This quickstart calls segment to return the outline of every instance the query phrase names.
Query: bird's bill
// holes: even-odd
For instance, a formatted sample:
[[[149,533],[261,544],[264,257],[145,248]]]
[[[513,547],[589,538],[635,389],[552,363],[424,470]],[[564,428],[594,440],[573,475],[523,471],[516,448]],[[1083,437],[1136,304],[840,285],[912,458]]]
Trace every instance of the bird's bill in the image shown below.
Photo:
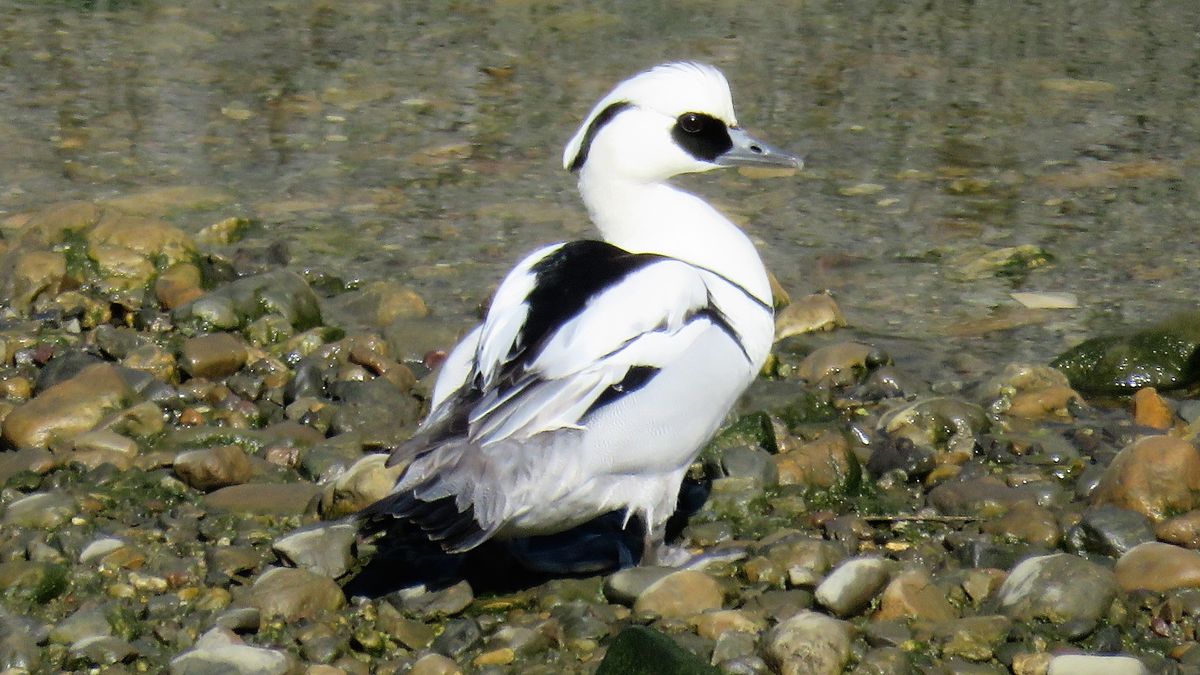
[[[765,143],[755,138],[741,128],[730,128],[728,132],[732,143],[731,149],[718,156],[714,161],[718,166],[743,166],[803,168],[804,162],[801,157]]]

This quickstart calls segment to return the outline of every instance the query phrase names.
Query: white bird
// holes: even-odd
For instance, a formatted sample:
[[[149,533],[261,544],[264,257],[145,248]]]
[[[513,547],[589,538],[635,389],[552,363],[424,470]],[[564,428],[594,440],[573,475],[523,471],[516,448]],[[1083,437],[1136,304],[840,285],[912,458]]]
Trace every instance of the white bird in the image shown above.
[[[484,320],[451,351],[435,384],[430,413],[411,440],[393,452],[388,465],[406,464],[391,494],[360,514],[370,521],[390,515],[411,521],[449,552],[467,551],[490,539],[512,539],[562,532],[608,512],[624,510],[625,525],[636,515],[645,524],[644,561],[653,562],[664,551],[664,531],[686,470],[763,365],[773,339],[772,299],[767,273],[750,239],[705,201],[668,183],[673,176],[738,165],[802,167],[801,159],[755,140],[738,125],[726,79],[714,66],[681,61],[658,66],[620,83],[594,107],[564,151],[563,166],[578,175],[579,192],[604,241],[585,240],[549,245],[527,256],[502,280]]]

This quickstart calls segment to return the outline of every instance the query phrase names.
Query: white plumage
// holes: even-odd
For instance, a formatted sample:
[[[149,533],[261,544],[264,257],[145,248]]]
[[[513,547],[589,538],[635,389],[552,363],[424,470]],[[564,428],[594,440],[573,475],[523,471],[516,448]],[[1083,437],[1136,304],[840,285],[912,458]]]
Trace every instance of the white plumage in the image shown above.
[[[801,166],[800,160],[756,141],[738,127],[726,79],[717,69],[692,62],[661,65],[624,81],[598,103],[565,149],[563,166],[578,173],[580,192],[603,239],[545,246],[520,262],[501,283],[483,322],[452,350],[434,387],[432,411],[412,440],[394,452],[389,462],[407,464],[391,495],[363,512],[369,518],[391,515],[410,519],[449,551],[467,550],[490,538],[512,538],[561,532],[610,511],[622,510],[647,524],[646,559],[654,559],[686,469],[764,363],[772,341],[773,321],[767,274],[749,238],[706,202],[667,183],[672,176],[739,164]]]

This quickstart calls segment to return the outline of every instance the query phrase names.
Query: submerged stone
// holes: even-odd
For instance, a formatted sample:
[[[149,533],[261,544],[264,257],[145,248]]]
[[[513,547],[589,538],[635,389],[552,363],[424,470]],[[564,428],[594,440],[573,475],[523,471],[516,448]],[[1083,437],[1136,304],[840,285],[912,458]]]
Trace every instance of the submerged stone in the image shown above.
[[[627,628],[617,635],[610,644],[605,657],[596,671],[596,675],[718,675],[719,671],[695,655],[679,646],[666,635],[647,627],[634,625]]]
[[[1162,392],[1186,387],[1200,381],[1200,358],[1196,357],[1200,343],[1200,314],[1192,313],[1179,316],[1164,324],[1128,335],[1104,336],[1089,339],[1057,357],[1051,365],[1066,374],[1073,387],[1087,393],[1110,394],[1131,394],[1144,387],[1153,387]]]

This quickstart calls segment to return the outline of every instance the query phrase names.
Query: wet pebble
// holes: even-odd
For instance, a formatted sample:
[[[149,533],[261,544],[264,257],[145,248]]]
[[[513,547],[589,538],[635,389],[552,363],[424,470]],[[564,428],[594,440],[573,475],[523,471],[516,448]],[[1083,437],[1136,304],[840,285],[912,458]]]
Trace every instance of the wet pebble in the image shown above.
[[[285,675],[295,664],[285,652],[248,645],[227,629],[214,628],[202,635],[191,649],[172,659],[170,663],[171,675],[217,675],[222,672],[231,675]]]
[[[427,654],[417,660],[409,671],[409,675],[461,675],[463,671],[454,660],[440,654]]]
[[[78,506],[75,499],[69,495],[61,492],[40,492],[25,496],[9,504],[3,515],[3,524],[19,527],[39,529],[53,529],[63,524],[78,512]]]
[[[235,444],[212,448],[187,451],[179,454],[175,459],[173,467],[175,472],[187,485],[202,491],[210,491],[220,488],[245,483],[254,476],[254,468],[244,450]]]
[[[200,377],[214,379],[233,374],[245,365],[248,355],[247,347],[241,337],[228,333],[215,333],[189,339],[182,344],[180,355],[180,367],[192,377]]]
[[[1149,675],[1150,672],[1141,661],[1133,657],[1117,655],[1083,654],[1063,654],[1052,657],[1049,662],[1046,675]]]
[[[833,570],[816,588],[814,596],[817,602],[839,616],[846,617],[856,613],[867,605],[886,584],[890,574],[890,565],[882,558],[875,556],[867,556],[845,560]]]
[[[277,616],[286,621],[294,621],[301,618],[314,618],[324,612],[338,609],[345,604],[345,597],[340,587],[329,578],[305,570],[286,568],[272,568],[262,573],[251,587],[247,602],[259,610],[263,621]]]
[[[1119,557],[1138,545],[1156,539],[1148,518],[1140,513],[1110,505],[1102,505],[1085,511],[1077,527],[1078,541],[1073,543],[1077,549],[1114,557]]]
[[[835,675],[842,672],[850,656],[852,628],[849,624],[815,612],[803,611],[785,620],[769,631],[765,637],[763,650],[764,656],[773,669],[781,675]]]
[[[1136,546],[1120,557],[1115,568],[1116,578],[1122,589],[1129,591],[1142,589],[1162,592],[1179,588],[1200,587],[1200,552],[1195,551],[1164,543],[1151,541]]]
[[[1109,504],[1139,512],[1156,522],[1163,521],[1170,513],[1182,513],[1200,506],[1200,451],[1189,441],[1174,436],[1147,436],[1137,440],[1122,449],[1112,461],[1092,495],[1092,504]]]
[[[1068,631],[1092,627],[1107,611],[1118,590],[1118,582],[1112,571],[1080,557],[1063,553],[1028,558],[1015,567],[997,592],[996,597],[1000,609],[1011,618],[1024,621],[1044,619],[1064,627]]]
[[[315,573],[332,578],[342,577],[347,572],[354,561],[352,548],[357,536],[357,528],[350,524],[333,524],[298,531],[278,539],[271,548],[287,562]]]
[[[249,513],[293,515],[303,513],[311,501],[320,493],[320,487],[309,483],[245,483],[217,489],[205,495],[204,504],[209,508],[217,510]]]
[[[666,618],[685,618],[708,610],[719,609],[723,603],[723,593],[717,581],[703,572],[692,570],[679,570],[671,573],[657,580],[640,593],[634,603],[633,608],[636,613],[657,615]]]
[[[133,392],[115,366],[106,363],[87,366],[78,375],[50,387],[8,414],[3,423],[3,436],[14,448],[45,447],[53,440],[69,438],[93,428],[112,410],[120,407],[132,398]]]
[[[947,599],[945,592],[934,584],[927,572],[921,569],[909,569],[895,575],[887,585],[880,598],[879,608],[874,616],[875,620],[887,620],[904,618],[940,621],[950,620],[957,617],[957,612]]]
[[[673,568],[653,566],[636,566],[620,570],[606,577],[604,581],[603,589],[604,597],[611,602],[632,605],[641,594],[654,584],[674,572]]]

